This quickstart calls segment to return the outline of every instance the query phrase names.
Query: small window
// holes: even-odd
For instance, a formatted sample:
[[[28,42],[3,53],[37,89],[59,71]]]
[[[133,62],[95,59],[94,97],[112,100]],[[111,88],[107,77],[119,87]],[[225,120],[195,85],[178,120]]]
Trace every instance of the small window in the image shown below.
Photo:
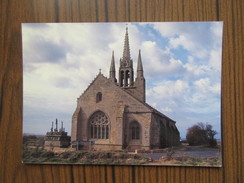
[[[132,122],[130,126],[131,130],[131,139],[134,140],[139,140],[140,138],[140,126],[138,122],[134,121],[135,122]]]
[[[98,92],[96,96],[96,101],[97,103],[101,101],[102,101],[102,93],[100,92]]]
[[[132,127],[132,139],[139,139],[139,126],[135,126],[137,127]]]

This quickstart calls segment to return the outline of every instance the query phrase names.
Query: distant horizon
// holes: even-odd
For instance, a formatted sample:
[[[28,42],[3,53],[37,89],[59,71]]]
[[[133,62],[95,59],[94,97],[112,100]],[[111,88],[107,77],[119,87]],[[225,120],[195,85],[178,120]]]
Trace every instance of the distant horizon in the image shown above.
[[[31,135],[36,136],[44,136],[47,134],[42,134],[28,133],[23,133],[23,136],[33,136]],[[218,141],[222,141],[222,139],[220,138],[214,138]],[[181,138],[180,141],[182,141],[186,140],[186,138]],[[71,136],[69,133],[68,136]]]
[[[216,138],[221,140],[221,126],[220,105],[222,38],[223,22],[174,22],[152,23],[128,23],[130,51],[134,64],[134,71],[136,71],[138,52],[141,48],[141,53],[146,82],[146,102],[159,111],[175,121],[180,134],[181,140],[185,138],[187,129],[200,122],[210,123],[217,132]],[[113,50],[115,55],[116,77],[118,72],[119,60],[122,56],[126,23],[22,23],[24,84],[24,96],[23,133],[45,135],[51,128],[52,122],[57,118],[59,122],[63,121],[67,133],[71,136],[71,120],[76,107],[76,100],[86,89],[102,68],[103,76],[108,77],[110,63]]]

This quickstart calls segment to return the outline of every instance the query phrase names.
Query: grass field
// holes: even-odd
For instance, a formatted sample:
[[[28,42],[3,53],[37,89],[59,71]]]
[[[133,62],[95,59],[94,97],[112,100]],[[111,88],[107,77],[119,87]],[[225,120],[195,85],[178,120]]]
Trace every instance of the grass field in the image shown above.
[[[122,165],[138,165],[181,166],[198,166],[217,167],[221,167],[222,163],[221,154],[221,149],[219,144],[217,148],[211,148],[203,146],[189,146],[186,144],[176,147],[162,149],[158,149],[146,151],[131,152],[123,151],[76,151],[70,148],[62,148],[54,149],[51,151],[44,150],[43,141],[43,136],[31,136],[29,137],[25,137],[23,141],[23,163],[46,164],[99,164]]]

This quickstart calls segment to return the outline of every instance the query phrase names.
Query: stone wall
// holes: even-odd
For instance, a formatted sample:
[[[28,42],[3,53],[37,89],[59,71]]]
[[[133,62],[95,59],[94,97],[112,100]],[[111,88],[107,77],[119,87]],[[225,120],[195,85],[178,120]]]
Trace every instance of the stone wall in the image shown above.
[[[155,134],[151,136],[151,147],[154,148],[162,148],[166,147],[175,146],[179,145],[179,139],[180,141],[179,134],[179,133],[175,125],[175,122],[165,117],[154,113],[152,116],[151,130],[151,134]]]
[[[128,148],[134,148],[130,146],[137,146],[138,149],[148,149],[149,146],[150,148],[150,128],[151,118],[151,114],[150,112],[146,113],[138,112],[129,112],[129,108],[128,111],[126,114],[126,120],[125,124],[126,128],[125,133],[125,146],[128,146]],[[138,140],[133,140],[131,139],[130,130],[130,122],[131,124],[134,120],[140,124],[140,139]]]
[[[72,122],[72,141],[89,141],[94,140],[95,144],[92,146],[96,149],[103,147],[108,150],[109,148],[118,150],[123,148],[134,147],[141,149],[149,149],[152,147],[160,147],[160,130],[159,119],[158,115],[153,115],[153,109],[139,100],[135,98],[129,94],[127,89],[123,89],[119,87],[114,83],[110,80],[106,78],[100,73],[91,84],[77,100],[77,107],[73,115]],[[88,123],[91,116],[95,111],[100,111],[104,112],[108,119],[110,123],[109,130],[109,139],[91,139],[90,134]],[[137,121],[140,125],[140,132],[141,138],[138,140],[131,140],[130,135],[129,126],[132,121]],[[100,92],[102,95],[101,101],[97,101],[97,94]],[[168,140],[166,145],[172,144],[173,140]],[[167,139],[174,139],[168,137],[169,130],[167,133]]]

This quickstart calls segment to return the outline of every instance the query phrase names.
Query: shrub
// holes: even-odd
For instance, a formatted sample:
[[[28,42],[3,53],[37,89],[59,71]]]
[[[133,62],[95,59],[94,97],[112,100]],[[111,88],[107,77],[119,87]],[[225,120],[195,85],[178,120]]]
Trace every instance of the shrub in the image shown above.
[[[34,158],[39,158],[41,156],[42,152],[43,151],[34,151],[30,153],[30,156]]]
[[[215,147],[217,144],[217,142],[215,138],[214,137],[217,133],[216,131],[212,129],[212,125],[202,123],[198,123],[198,124],[191,127],[187,129],[187,131],[186,138],[190,146],[204,145],[208,145],[211,147]]]
[[[49,151],[45,151],[41,153],[40,156],[41,157],[46,158],[50,158],[55,156],[54,152]]]
[[[60,154],[60,157],[66,159],[70,157],[72,153],[70,152],[62,152],[64,153]]]

